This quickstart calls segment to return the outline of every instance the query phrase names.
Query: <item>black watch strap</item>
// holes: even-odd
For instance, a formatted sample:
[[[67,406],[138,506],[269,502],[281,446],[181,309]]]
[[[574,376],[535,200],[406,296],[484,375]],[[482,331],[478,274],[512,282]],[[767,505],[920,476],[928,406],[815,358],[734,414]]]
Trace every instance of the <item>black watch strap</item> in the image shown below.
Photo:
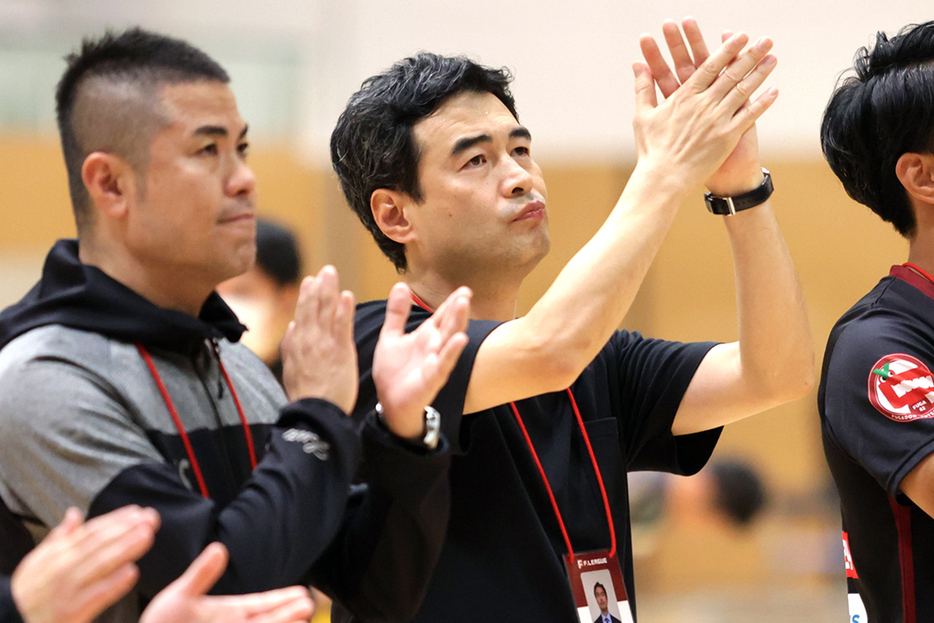
[[[732,215],[736,213],[762,204],[772,195],[774,188],[769,171],[763,167],[764,179],[758,187],[751,191],[732,197],[719,197],[708,192],[704,196],[707,209],[712,213],[718,215]]]

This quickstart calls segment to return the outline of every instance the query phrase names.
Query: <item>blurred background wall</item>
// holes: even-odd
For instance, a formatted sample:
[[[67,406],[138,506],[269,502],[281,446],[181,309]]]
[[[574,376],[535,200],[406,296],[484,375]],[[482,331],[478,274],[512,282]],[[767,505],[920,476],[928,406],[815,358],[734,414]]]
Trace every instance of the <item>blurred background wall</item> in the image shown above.
[[[527,281],[519,306],[525,311],[608,214],[634,165],[631,62],[639,57],[638,35],[646,31],[659,37],[662,19],[695,15],[712,46],[724,28],[773,37],[779,64],[768,83],[779,87],[780,98],[759,124],[762,159],[775,179],[774,205],[803,283],[820,358],[832,322],[895,264],[904,261],[907,247],[887,225],[847,198],[820,155],[818,133],[821,112],[841,72],[850,66],[856,49],[872,42],[872,33],[934,18],[930,3],[919,0],[754,3],[735,0],[658,0],[642,3],[593,0],[475,0],[469,3],[438,0],[268,0],[262,3],[245,0],[0,0],[0,306],[16,301],[38,277],[44,253],[56,238],[74,235],[63,166],[55,133],[53,89],[65,65],[61,59],[86,35],[137,24],[188,39],[214,56],[230,71],[241,111],[251,128],[251,162],[258,176],[260,212],[293,226],[300,236],[309,273],[331,262],[360,300],[383,297],[396,275],[345,205],[328,163],[327,138],[346,100],[365,77],[418,50],[467,54],[485,64],[510,67],[516,77],[514,90],[522,120],[534,134],[534,150],[548,181],[553,251]],[[770,489],[772,503],[752,529],[712,537],[709,530],[671,529],[645,547],[637,569],[642,620],[746,621],[754,611],[758,620],[823,621],[845,616],[839,524],[821,451],[815,400],[813,396],[727,428],[715,455],[740,457],[758,468]],[[735,309],[730,248],[720,219],[705,213],[700,188],[683,208],[623,326],[670,339],[736,339]]]

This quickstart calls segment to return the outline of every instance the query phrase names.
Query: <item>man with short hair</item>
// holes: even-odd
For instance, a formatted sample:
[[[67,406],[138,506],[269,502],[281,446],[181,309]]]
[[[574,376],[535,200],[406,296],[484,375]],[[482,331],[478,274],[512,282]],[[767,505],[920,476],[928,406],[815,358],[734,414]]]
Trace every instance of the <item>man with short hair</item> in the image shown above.
[[[531,132],[519,122],[506,73],[463,59],[420,53],[365,81],[343,112],[331,139],[332,161],[350,205],[413,290],[411,328],[427,320],[454,288],[467,284],[473,291],[469,344],[434,404],[442,413],[441,427],[456,449],[451,471],[452,515],[442,556],[416,621],[569,621],[584,616],[568,585],[576,554],[606,549],[601,565],[618,554],[629,599],[634,596],[625,471],[650,469],[690,474],[701,468],[715,445],[721,425],[806,394],[813,382],[813,356],[807,319],[792,263],[767,200],[771,187],[759,164],[753,124],[778,95],[773,88],[748,101],[774,65],[768,38],[748,46],[745,34],[731,37],[710,55],[693,19],[683,22],[689,48],[673,21],[664,26],[676,67],[673,74],[648,35],[642,42],[648,62],[635,65],[637,110],[634,123],[639,160],[625,191],[604,225],[566,267],[526,316],[515,319],[516,298],[523,279],[549,249],[545,183],[531,152]],[[706,179],[712,208],[729,215],[724,217],[734,251],[739,299],[739,343],[717,345],[664,342],[617,330],[683,198]],[[370,382],[370,358],[385,315],[398,315],[398,300],[360,305],[355,325],[362,379],[356,414],[361,415],[378,400]],[[656,83],[668,100],[656,102]]]
[[[608,597],[605,587],[599,582],[595,583],[593,591],[597,604],[600,609],[600,615],[593,623],[622,623],[610,613],[608,607]]]
[[[214,290],[217,284],[252,267],[255,253],[255,178],[246,163],[248,135],[223,69],[206,54],[182,41],[136,29],[88,41],[71,57],[57,91],[58,117],[79,238],[57,242],[48,255],[39,284],[0,319],[0,498],[39,541],[72,505],[92,517],[131,503],[158,510],[162,522],[151,551],[140,560],[138,588],[102,617],[109,621],[136,621],[141,605],[179,576],[210,541],[220,541],[230,551],[230,563],[216,590],[223,593],[256,592],[303,582],[321,585],[367,617],[401,620],[415,612],[439,552],[448,506],[446,443],[420,444],[425,408],[443,383],[463,345],[469,295],[461,290],[445,307],[443,318],[417,335],[403,336],[404,315],[388,322],[377,353],[381,419],[370,413],[360,436],[348,416],[357,395],[356,357],[352,337],[353,296],[338,289],[336,271],[328,266],[302,284],[295,318],[284,343],[285,383],[291,404],[264,364],[237,341],[244,328]],[[367,487],[351,495],[350,486],[362,454],[368,459]]]
[[[907,263],[897,265],[838,321],[827,340],[818,399],[825,455],[840,495],[845,561],[852,621],[885,622],[934,621],[934,602],[929,591],[934,579],[934,418],[934,378],[930,369],[934,362],[934,147],[934,22],[908,26],[891,38],[879,31],[874,46],[860,48],[855,59],[855,73],[840,82],[825,110],[821,130],[822,151],[849,195],[891,224],[909,243]]]

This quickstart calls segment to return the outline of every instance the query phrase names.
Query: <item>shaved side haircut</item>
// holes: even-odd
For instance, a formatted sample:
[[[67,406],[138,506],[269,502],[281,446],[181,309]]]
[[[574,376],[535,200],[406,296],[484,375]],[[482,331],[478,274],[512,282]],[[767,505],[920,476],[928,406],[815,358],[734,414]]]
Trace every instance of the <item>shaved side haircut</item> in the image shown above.
[[[82,166],[88,155],[97,151],[106,152],[124,159],[141,178],[141,192],[145,191],[143,184],[152,138],[168,124],[160,102],[159,91],[166,85],[206,80],[229,83],[229,76],[219,64],[203,52],[184,41],[135,28],[117,34],[109,31],[99,39],[84,39],[80,50],[66,57],[67,68],[56,89],[57,120],[69,182],[69,187],[79,235],[90,223],[90,198],[82,179]]]

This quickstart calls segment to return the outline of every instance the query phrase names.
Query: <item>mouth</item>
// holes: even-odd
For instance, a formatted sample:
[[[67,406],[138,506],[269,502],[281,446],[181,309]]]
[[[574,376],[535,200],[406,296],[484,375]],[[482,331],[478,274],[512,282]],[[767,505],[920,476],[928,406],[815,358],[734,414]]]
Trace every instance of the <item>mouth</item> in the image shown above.
[[[222,225],[238,223],[251,222],[255,220],[255,213],[252,211],[238,211],[223,215],[218,219],[218,223]]]
[[[539,220],[544,219],[546,212],[546,206],[544,202],[540,200],[533,200],[524,207],[515,218],[514,221],[527,220]]]

